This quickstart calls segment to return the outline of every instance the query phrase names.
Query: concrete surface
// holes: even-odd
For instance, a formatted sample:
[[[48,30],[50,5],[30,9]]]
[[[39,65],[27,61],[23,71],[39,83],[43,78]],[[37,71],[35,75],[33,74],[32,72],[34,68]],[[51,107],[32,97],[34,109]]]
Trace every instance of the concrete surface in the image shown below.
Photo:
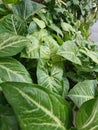
[[[91,36],[90,34],[90,39],[96,42],[98,42],[98,21],[90,28]]]

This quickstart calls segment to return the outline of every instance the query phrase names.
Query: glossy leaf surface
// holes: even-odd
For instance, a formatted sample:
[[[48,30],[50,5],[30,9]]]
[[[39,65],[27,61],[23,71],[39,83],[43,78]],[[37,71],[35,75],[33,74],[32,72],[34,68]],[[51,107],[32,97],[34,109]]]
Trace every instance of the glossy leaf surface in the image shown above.
[[[0,82],[13,81],[19,82],[23,82],[32,83],[32,81],[29,74],[25,68],[21,63],[16,60],[12,58],[0,58]]]
[[[0,57],[11,56],[18,54],[20,51],[21,53],[21,51],[29,42],[29,40],[24,37],[20,36],[7,33],[3,33],[1,34],[0,35]]]
[[[75,104],[79,107],[85,102],[95,97],[97,88],[97,82],[94,80],[86,80],[82,82],[80,82],[73,87],[70,91],[68,95]]]
[[[72,116],[71,109],[68,103],[60,97],[47,91],[46,89],[42,89],[40,86],[36,85],[27,84],[23,83],[4,83],[0,85],[2,87],[4,94],[6,98],[13,108],[17,116],[22,130],[33,130],[31,129],[37,130],[41,129],[46,130],[55,130],[53,129],[60,130],[66,130],[66,128],[70,128],[71,124]],[[10,89],[10,93],[9,91]],[[69,119],[70,117],[70,121]]]

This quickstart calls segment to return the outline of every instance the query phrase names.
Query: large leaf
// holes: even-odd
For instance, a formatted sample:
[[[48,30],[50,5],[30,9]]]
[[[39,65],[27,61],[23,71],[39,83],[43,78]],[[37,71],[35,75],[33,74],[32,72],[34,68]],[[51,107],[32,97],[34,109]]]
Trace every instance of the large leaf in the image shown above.
[[[78,107],[79,107],[85,102],[95,97],[97,87],[97,83],[96,80],[86,80],[82,82],[80,82],[73,87],[70,91],[68,95],[77,106]]]
[[[12,108],[11,108],[7,106],[0,105],[0,130],[19,130],[18,127],[18,123],[15,116],[13,111]]]
[[[18,3],[18,4],[13,7],[13,13],[17,15],[21,16],[25,19],[29,19],[28,18],[36,13],[38,13],[38,11],[40,11],[44,6],[41,4],[36,3],[38,2],[34,2],[30,0],[22,0],[22,1]]]
[[[23,82],[32,83],[32,81],[29,74],[25,68],[21,63],[16,60],[12,58],[0,58],[0,82],[13,81],[19,82]]]
[[[79,130],[98,130],[98,96],[97,98],[90,100],[84,103],[79,110],[76,117],[76,125],[78,129]]]
[[[1,34],[0,35],[0,57],[8,56],[12,56],[18,54],[20,51],[21,53],[21,51],[24,47],[25,46],[28,44],[29,44],[29,40],[24,37],[20,36],[7,33],[3,33]]]
[[[42,30],[38,32],[36,32],[32,35],[28,35],[28,37],[27,37],[31,42],[31,43],[27,45],[21,55],[22,57],[36,59],[42,58],[44,59],[48,59],[52,58],[56,55],[57,49],[58,51],[59,46],[55,40],[53,39],[51,35],[50,36],[46,30]]]
[[[61,95],[63,94],[64,90],[66,90],[68,86],[65,85],[66,88],[64,88],[64,84],[63,79],[64,81],[63,76],[63,64],[59,62],[55,63],[50,62],[49,64],[49,61],[40,60],[38,64],[37,71],[38,84],[39,84],[44,87],[51,91],[52,91]],[[66,82],[68,81],[66,81],[65,84],[67,84]]]
[[[82,65],[81,64],[81,62],[78,56],[79,56],[79,49],[75,43],[73,42],[75,41],[68,41],[64,43],[63,44],[59,49],[57,54],[58,54],[68,60],[76,64]]]
[[[24,35],[26,31],[27,26],[25,20],[24,20],[20,17],[16,15],[8,15],[6,16],[1,19],[0,20],[0,33],[4,33],[5,32],[17,34],[22,35]]]
[[[72,116],[71,109],[68,103],[60,97],[54,94],[50,93],[45,89],[41,88],[40,86],[23,83],[15,83],[11,82],[13,83],[5,83],[0,85],[2,88],[5,96],[13,108],[18,119],[21,127],[21,130],[41,130],[66,130],[66,128],[70,128],[72,120]]]

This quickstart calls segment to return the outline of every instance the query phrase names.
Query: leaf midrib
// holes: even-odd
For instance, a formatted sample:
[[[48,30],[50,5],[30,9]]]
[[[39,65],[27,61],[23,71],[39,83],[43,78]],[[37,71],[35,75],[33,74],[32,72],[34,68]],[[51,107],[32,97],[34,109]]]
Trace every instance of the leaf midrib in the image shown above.
[[[19,88],[13,87],[24,97],[25,97],[29,100],[39,108],[45,113],[49,116],[52,118],[50,119],[52,119],[56,122],[56,126],[62,128],[62,130],[66,130],[66,129],[63,125],[61,121],[54,115],[52,114],[54,113],[52,113],[44,107],[37,103],[34,99],[30,98],[27,94],[22,92]]]

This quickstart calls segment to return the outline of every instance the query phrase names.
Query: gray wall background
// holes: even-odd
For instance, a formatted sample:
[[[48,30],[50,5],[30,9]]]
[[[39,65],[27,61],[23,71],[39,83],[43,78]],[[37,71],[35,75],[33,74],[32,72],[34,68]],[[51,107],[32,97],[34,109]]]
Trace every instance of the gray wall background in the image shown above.
[[[90,28],[90,34],[91,32],[90,36],[90,39],[96,42],[98,42],[98,21]]]

